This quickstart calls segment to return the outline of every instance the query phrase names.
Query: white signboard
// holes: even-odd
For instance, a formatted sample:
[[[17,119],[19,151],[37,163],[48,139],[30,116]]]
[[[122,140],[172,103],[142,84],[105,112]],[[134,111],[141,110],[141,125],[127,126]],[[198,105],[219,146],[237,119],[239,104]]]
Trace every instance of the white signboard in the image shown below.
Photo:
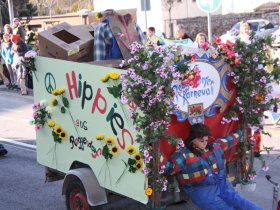
[[[201,103],[203,104],[203,109],[206,109],[212,105],[216,100],[219,94],[220,89],[221,85],[221,79],[219,73],[214,66],[206,62],[193,62],[188,65],[192,68],[196,65],[201,71],[200,75],[201,75],[198,87],[194,88],[188,85],[183,85],[179,82],[173,84],[173,88],[175,91],[174,103],[178,106],[180,111],[188,113],[188,106],[191,105]]]

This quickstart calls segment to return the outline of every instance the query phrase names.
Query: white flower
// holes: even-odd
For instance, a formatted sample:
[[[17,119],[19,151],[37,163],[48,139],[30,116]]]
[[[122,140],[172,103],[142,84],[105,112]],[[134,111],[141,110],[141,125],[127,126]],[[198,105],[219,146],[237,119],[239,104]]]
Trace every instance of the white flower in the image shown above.
[[[42,100],[38,103],[40,103],[40,106],[45,107],[47,105],[47,101],[46,100]]]
[[[53,107],[47,106],[45,110],[49,113],[53,113],[54,109]]]
[[[31,50],[27,52],[26,52],[24,56],[26,58],[30,58],[31,57],[35,58],[37,55],[37,53],[35,51]]]

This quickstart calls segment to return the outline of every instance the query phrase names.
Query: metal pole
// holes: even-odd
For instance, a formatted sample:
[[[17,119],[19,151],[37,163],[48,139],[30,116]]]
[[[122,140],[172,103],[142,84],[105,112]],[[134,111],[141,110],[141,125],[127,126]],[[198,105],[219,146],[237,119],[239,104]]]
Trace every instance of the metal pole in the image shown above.
[[[145,30],[147,30],[147,0],[144,0],[144,4],[145,16],[145,27],[146,25]]]
[[[207,14],[208,20],[208,35],[209,43],[212,44],[212,36],[211,21],[211,16],[209,12],[208,11],[208,16]]]
[[[13,23],[14,16],[13,5],[13,0],[8,0],[8,5],[9,13],[10,25],[14,24]]]

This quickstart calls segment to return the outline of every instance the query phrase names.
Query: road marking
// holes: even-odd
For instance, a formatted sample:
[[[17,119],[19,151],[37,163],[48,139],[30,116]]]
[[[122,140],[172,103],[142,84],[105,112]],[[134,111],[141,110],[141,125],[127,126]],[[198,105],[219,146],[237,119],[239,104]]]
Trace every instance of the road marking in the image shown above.
[[[0,141],[6,142],[9,143],[16,145],[25,147],[33,149],[36,149],[36,145],[32,145],[16,141],[15,140],[2,138],[0,136]]]

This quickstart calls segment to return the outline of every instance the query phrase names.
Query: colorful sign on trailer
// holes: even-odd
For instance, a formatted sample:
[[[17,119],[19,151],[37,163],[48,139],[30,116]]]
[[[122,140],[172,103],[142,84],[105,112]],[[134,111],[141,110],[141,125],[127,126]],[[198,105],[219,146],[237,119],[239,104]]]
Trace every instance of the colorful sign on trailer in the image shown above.
[[[214,11],[218,10],[222,3],[222,0],[198,0],[196,1],[198,6],[203,12],[209,13],[216,12]]]

